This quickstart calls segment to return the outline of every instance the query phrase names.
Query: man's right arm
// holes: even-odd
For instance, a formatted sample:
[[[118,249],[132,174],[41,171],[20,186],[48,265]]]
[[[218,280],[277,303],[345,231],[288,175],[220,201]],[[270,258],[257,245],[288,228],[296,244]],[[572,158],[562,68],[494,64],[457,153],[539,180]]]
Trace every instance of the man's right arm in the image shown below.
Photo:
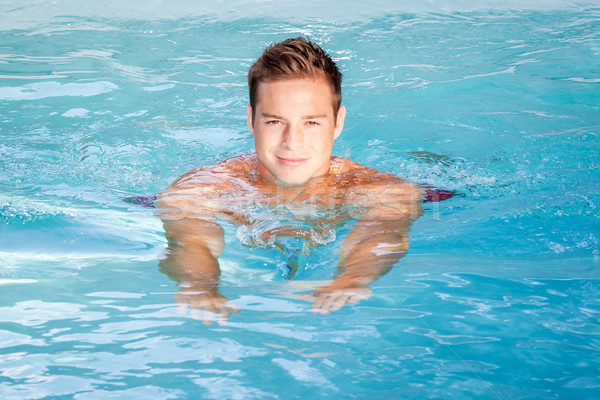
[[[208,325],[215,317],[219,323],[225,322],[231,311],[238,311],[218,290],[220,271],[218,259],[224,248],[224,231],[215,218],[215,209],[210,198],[195,188],[173,186],[159,195],[157,203],[158,214],[162,221],[168,242],[167,257],[161,261],[161,271],[179,283],[181,288],[175,296],[178,303],[190,308],[192,317],[203,320]]]

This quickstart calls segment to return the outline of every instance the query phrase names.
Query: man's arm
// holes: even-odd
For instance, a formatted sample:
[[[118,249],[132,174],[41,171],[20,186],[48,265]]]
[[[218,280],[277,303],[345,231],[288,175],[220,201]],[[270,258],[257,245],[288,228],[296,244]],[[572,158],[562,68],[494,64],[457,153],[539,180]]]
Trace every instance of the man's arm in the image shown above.
[[[367,214],[357,222],[348,235],[342,246],[337,276],[329,285],[319,288],[311,295],[315,297],[313,305],[313,312],[326,313],[338,310],[348,303],[354,303],[362,299],[370,297],[371,289],[367,286],[387,273],[395,264],[409,250],[409,240],[408,233],[411,225],[422,213],[421,201],[422,197],[422,191],[417,185],[405,184],[398,187],[391,188],[375,193],[370,198],[377,198]]]
[[[215,317],[219,323],[225,323],[231,311],[239,311],[235,306],[219,293],[218,288],[220,273],[218,259],[224,248],[224,231],[215,218],[211,199],[196,189],[174,186],[162,193],[157,202],[158,213],[163,222],[168,242],[167,257],[161,261],[160,270],[179,283],[181,288],[175,296],[177,303],[190,308],[192,317],[203,320],[208,325]]]

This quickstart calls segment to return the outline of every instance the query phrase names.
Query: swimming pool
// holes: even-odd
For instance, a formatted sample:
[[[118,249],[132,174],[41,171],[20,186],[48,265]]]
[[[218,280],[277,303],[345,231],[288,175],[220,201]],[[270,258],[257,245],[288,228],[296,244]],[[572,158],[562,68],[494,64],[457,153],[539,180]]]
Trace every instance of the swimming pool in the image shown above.
[[[4,399],[223,398],[227,399],[330,398],[589,399],[600,398],[600,255],[599,168],[600,94],[600,5],[596,2],[483,2],[478,6],[407,3],[397,7],[379,2],[328,8],[311,1],[293,4],[241,1],[190,6],[182,1],[118,4],[109,0],[85,5],[70,1],[42,2],[28,0],[16,6],[1,4],[0,44],[0,396]],[[317,249],[297,279],[284,280],[284,259],[276,250],[244,248],[231,229],[227,231],[222,292],[243,309],[224,326],[208,326],[178,313],[173,298],[178,286],[159,270],[159,259],[166,246],[162,225],[151,209],[130,204],[123,199],[157,193],[185,171],[253,150],[245,119],[247,69],[268,43],[299,34],[310,35],[334,56],[344,73],[344,100],[349,116],[333,153],[418,182],[457,192],[457,196],[439,203],[426,203],[426,213],[412,226],[410,251],[391,272],[372,285],[374,297],[326,316],[310,314],[310,304],[297,298],[334,272],[338,240]]]

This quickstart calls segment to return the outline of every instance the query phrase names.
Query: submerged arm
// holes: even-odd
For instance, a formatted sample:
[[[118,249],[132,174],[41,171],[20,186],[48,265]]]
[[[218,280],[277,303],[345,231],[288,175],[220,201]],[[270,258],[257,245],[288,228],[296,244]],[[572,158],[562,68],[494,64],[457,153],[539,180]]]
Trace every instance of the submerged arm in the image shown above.
[[[348,302],[353,303],[370,296],[372,290],[367,286],[387,273],[409,249],[409,239],[408,234],[412,223],[422,214],[421,199],[421,191],[417,186],[406,186],[397,192],[382,194],[366,215],[357,222],[348,235],[342,246],[338,269],[338,274],[329,285],[319,288],[312,295],[316,298],[313,304],[313,312],[326,313],[340,309]]]
[[[179,283],[181,288],[174,297],[179,304],[190,307],[194,318],[204,320],[208,325],[215,316],[218,322],[224,323],[230,314],[229,310],[238,311],[228,300],[219,293],[218,288],[219,278],[221,273],[218,260],[225,246],[223,230],[212,213],[209,201],[191,191],[179,190],[169,190],[160,195],[157,207],[162,220],[168,242],[167,256],[160,264],[161,271]]]
[[[168,275],[183,285],[208,288],[217,286],[220,273],[218,259],[224,247],[223,230],[216,222],[199,218],[187,217],[181,220],[176,221],[162,220],[168,242],[167,258],[161,266]]]
[[[408,232],[412,221],[404,219],[393,220],[386,218],[367,216],[356,223],[354,227],[348,235],[342,247],[338,270],[339,274],[334,281],[338,285],[342,286],[359,287],[366,286],[386,274],[409,249],[409,243]]]

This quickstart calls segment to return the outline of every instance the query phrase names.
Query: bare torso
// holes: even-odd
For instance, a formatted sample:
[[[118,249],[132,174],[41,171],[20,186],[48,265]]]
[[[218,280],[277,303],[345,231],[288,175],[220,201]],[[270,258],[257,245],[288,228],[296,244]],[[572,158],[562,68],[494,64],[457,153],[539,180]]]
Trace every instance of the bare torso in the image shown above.
[[[294,204],[305,204],[318,205],[324,209],[342,205],[350,205],[367,208],[383,204],[391,197],[411,201],[418,201],[423,194],[419,186],[391,174],[386,174],[343,158],[331,157],[331,165],[328,175],[315,178],[300,186],[287,186],[265,181],[258,171],[256,154],[247,154],[225,160],[219,164],[200,168],[189,172],[178,179],[163,195],[172,192],[186,193],[209,208],[212,213],[237,214],[240,204],[247,205],[251,202],[267,205]]]
[[[191,305],[195,309],[214,310],[225,318],[230,314],[227,300],[217,290],[220,269],[218,260],[225,246],[222,220],[227,219],[238,226],[238,236],[244,244],[254,247],[277,247],[286,252],[285,244],[291,241],[304,243],[310,248],[335,240],[336,229],[351,220],[353,224],[343,242],[339,259],[337,276],[330,284],[320,287],[307,297],[314,296],[313,310],[326,313],[340,308],[347,302],[354,302],[370,296],[369,284],[387,272],[408,250],[408,233],[410,225],[422,212],[421,203],[423,192],[419,186],[390,174],[385,174],[343,158],[331,157],[329,174],[314,178],[300,186],[286,186],[265,180],[259,172],[255,153],[228,159],[216,165],[199,168],[184,175],[159,196],[157,205],[169,243],[168,257],[161,262],[161,269],[183,285],[176,297],[180,303]]]
[[[256,154],[247,154],[225,160],[217,165],[204,167],[191,171],[179,178],[162,196],[168,202],[165,196],[173,198],[186,213],[206,217],[210,215],[229,219],[239,226],[259,231],[259,235],[253,235],[246,244],[253,244],[261,247],[273,242],[273,235],[303,237],[315,245],[329,242],[331,230],[351,220],[362,218],[370,211],[396,207],[408,201],[414,203],[422,196],[419,187],[394,175],[382,173],[344,158],[332,157],[329,174],[325,176],[314,178],[302,186],[285,186],[265,181],[258,171]],[[261,233],[261,224],[266,225]]]

